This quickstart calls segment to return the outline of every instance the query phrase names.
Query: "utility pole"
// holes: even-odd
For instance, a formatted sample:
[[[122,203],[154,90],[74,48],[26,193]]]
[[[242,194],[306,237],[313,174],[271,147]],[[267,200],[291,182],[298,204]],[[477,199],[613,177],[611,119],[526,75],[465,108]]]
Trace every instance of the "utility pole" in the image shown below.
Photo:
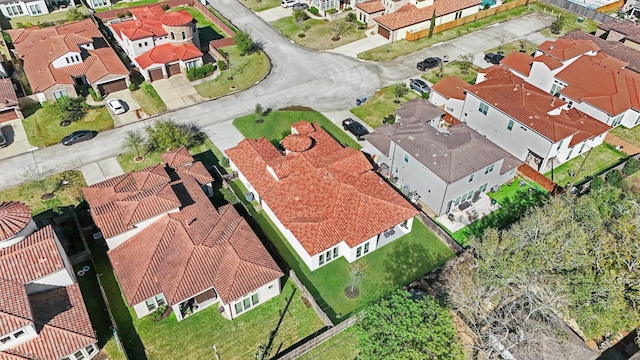
[[[591,147],[585,156],[579,168],[574,176],[571,180],[567,185],[570,191],[577,178],[582,170],[584,165],[589,157],[590,154],[592,149]]]

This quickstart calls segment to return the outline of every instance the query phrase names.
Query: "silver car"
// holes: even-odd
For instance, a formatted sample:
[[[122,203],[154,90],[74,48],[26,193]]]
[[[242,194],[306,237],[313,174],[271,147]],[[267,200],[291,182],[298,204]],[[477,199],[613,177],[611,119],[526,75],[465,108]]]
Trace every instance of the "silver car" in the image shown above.
[[[106,102],[110,110],[116,115],[122,114],[126,112],[126,110],[121,100],[117,99],[111,99]]]

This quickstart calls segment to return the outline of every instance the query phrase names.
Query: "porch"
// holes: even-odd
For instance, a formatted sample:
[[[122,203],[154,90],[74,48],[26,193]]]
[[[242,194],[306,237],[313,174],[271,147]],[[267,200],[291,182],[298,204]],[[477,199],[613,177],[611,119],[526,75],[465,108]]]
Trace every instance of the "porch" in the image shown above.
[[[172,307],[179,322],[185,318],[203,310],[210,306],[220,302],[214,289],[211,288],[194,296]]]
[[[463,202],[448,213],[440,216],[434,220],[445,227],[451,234],[459,230],[499,209],[500,205],[496,201],[492,199],[485,193],[481,193],[478,200],[476,202],[468,201]]]

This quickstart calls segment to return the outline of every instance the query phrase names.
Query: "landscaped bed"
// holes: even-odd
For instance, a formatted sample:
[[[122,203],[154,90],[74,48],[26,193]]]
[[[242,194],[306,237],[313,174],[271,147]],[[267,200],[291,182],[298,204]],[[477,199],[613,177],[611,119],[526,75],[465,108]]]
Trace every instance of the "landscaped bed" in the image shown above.
[[[590,153],[580,172],[573,183],[577,183],[589,176],[597,174],[624,159],[628,155],[605,143],[593,148]],[[584,153],[567,162],[564,163],[553,170],[553,179],[551,171],[545,174],[546,177],[551,179],[559,185],[564,187],[570,180],[571,182],[587,155],[586,150]]]
[[[133,96],[138,103],[141,107],[142,111],[149,115],[153,115],[158,114],[163,112],[167,109],[166,105],[157,93],[151,84],[147,82],[142,82],[139,89],[132,92]]]
[[[340,38],[339,40],[333,40],[335,34],[333,28],[335,21],[344,21],[342,20],[335,20],[327,22],[315,19],[306,19],[303,24],[305,24],[310,28],[304,32],[304,38],[297,35],[302,33],[301,28],[295,21],[292,15],[278,20],[271,23],[271,25],[285,36],[300,45],[311,49],[320,50],[326,50],[335,48],[357,40],[365,38],[364,30],[359,30],[354,23],[350,24],[348,28]]]
[[[302,111],[279,110],[270,112],[265,117],[263,123],[256,123],[256,115],[252,114],[238,118],[233,121],[233,125],[240,131],[245,138],[251,138],[256,139],[264,136],[274,144],[278,142],[291,132],[291,124],[301,120],[305,120],[313,123],[317,123],[335,139],[339,142],[346,144],[351,147],[357,149],[362,148],[359,144],[323,115],[315,111]]]
[[[19,16],[21,17],[15,17],[9,20],[11,24],[11,28],[14,29],[22,27],[27,27],[36,26],[40,24],[52,23],[61,21],[65,22],[68,21],[67,15],[68,11],[59,11],[47,14],[31,17]],[[75,8],[84,16],[88,16],[88,12],[86,8],[82,5],[78,3]],[[72,8],[69,7],[68,10]]]
[[[393,114],[401,105],[394,102],[396,98],[394,94],[394,84],[381,89],[371,98],[367,100],[364,104],[350,110],[353,114],[365,122],[370,126],[374,128],[382,125],[382,119],[387,116]],[[404,102],[420,97],[417,93],[410,89],[405,95],[401,96],[400,101]]]
[[[268,57],[261,51],[256,51],[250,54],[244,56],[240,56],[240,52],[236,46],[232,46],[220,48],[227,53],[231,61],[231,71],[225,70],[215,79],[195,86],[196,91],[203,97],[212,98],[219,97],[237,91],[247,89],[263,79],[267,75],[270,70],[270,63]],[[230,74],[233,79],[228,79]]]
[[[433,84],[437,83],[442,77],[451,76],[457,77],[471,84],[474,84],[477,77],[477,73],[480,69],[477,65],[473,65],[468,69],[466,70],[466,74],[463,74],[459,61],[453,61],[448,63],[443,66],[442,76],[438,76],[439,74],[439,68],[432,69],[426,72],[421,77]]]
[[[139,162],[134,161],[137,155],[135,152],[129,151],[118,155],[117,160],[125,173],[146,168],[157,164],[161,162],[160,153],[155,151],[143,151],[141,155],[144,155],[144,160]],[[215,145],[208,139],[201,145],[189,148],[189,152],[193,155],[201,154],[210,151],[216,160],[207,161],[202,163],[208,168],[211,168],[215,162],[217,164],[217,159],[221,159],[223,156],[219,149]]]

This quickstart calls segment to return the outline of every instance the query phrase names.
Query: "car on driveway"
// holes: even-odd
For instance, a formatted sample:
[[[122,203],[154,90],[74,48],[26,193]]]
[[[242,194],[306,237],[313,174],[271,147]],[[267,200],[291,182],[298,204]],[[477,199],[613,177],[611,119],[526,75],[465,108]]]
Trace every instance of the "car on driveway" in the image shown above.
[[[297,0],[282,0],[281,2],[281,6],[285,8],[291,7],[299,1]]]
[[[412,89],[416,91],[421,94],[428,93],[432,90],[431,89],[428,84],[424,81],[420,79],[410,79],[409,86]]]
[[[5,130],[4,127],[0,127],[0,148],[3,148],[7,146],[8,144],[5,134]]]
[[[69,146],[80,142],[89,140],[96,136],[97,132],[89,130],[80,130],[72,133],[66,136],[62,140],[62,145]]]
[[[296,3],[291,6],[292,10],[296,11],[297,10],[305,10],[309,9],[309,5],[305,3]]]
[[[120,99],[111,99],[107,101],[107,104],[110,110],[116,115],[122,114],[126,112],[126,110],[123,103]]]
[[[495,64],[495,65],[499,64],[502,59],[504,59],[504,55],[500,54],[492,53],[487,53],[486,55],[485,53],[484,60],[488,63]]]
[[[342,123],[344,130],[351,132],[352,134],[356,136],[357,140],[361,141],[365,140],[361,137],[368,134],[369,134],[368,130],[360,123],[357,121],[350,118],[348,118],[344,120],[343,119]]]
[[[442,62],[441,58],[435,57],[429,57],[420,62],[416,65],[417,69],[421,71],[426,71],[435,68],[441,64]]]

